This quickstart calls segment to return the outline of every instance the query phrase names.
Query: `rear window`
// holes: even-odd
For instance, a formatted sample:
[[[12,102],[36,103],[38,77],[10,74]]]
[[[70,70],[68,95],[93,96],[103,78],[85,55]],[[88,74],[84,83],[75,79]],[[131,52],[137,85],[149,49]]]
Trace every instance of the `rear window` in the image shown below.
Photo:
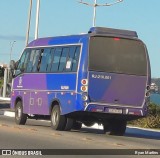
[[[146,53],[144,45],[141,41],[127,39],[123,39],[111,37],[91,37],[90,41],[89,54],[89,69],[92,71],[98,71],[114,73],[132,74],[135,75],[142,75],[142,76],[147,74],[147,60]]]

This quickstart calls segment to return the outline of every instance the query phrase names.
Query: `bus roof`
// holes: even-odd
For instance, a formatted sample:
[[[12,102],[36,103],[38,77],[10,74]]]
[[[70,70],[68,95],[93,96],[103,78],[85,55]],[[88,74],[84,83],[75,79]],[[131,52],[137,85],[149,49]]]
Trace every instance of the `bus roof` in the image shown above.
[[[29,43],[27,47],[36,47],[45,46],[54,45],[69,44],[80,43],[82,38],[93,36],[110,36],[114,37],[131,38],[138,38],[138,36],[136,32],[134,31],[124,30],[109,28],[97,27],[93,27],[88,31],[89,32],[85,34],[73,35],[63,36],[51,37],[41,38],[34,40],[33,41]]]
[[[124,30],[109,28],[97,27],[94,27],[90,28],[90,29],[88,33],[97,34],[99,34],[107,36],[116,36],[127,37],[134,38],[138,38],[138,36],[136,32],[134,31]]]

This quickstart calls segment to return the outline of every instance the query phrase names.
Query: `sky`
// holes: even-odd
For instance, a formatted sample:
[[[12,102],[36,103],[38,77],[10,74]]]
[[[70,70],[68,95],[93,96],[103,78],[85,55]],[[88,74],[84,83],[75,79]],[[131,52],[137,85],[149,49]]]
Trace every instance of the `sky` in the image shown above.
[[[159,18],[160,12],[160,0],[123,0],[123,2],[109,7],[97,7],[97,13],[96,26],[113,28],[137,31],[139,38],[146,44],[150,58],[151,70],[152,77],[156,78],[160,76],[160,22]],[[76,34],[83,33],[87,33],[92,26],[93,8],[85,5],[80,4],[75,0],[40,0],[41,3],[40,6],[39,37],[66,35]],[[27,28],[28,13],[29,5],[30,0],[0,0],[0,63],[9,63],[11,52],[11,58],[15,60],[19,59],[20,55],[25,47],[25,40]],[[34,40],[35,28],[36,6],[36,0],[33,0],[32,14],[30,36],[30,41]],[[98,3],[111,3],[117,0],[97,0]],[[94,0],[85,0],[85,2],[93,3]]]

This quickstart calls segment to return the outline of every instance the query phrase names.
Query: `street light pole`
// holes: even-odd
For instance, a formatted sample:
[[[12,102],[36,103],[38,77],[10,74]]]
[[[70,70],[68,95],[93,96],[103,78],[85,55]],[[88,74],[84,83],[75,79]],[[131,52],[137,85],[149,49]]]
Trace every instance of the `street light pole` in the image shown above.
[[[39,22],[39,18],[40,4],[40,0],[37,0],[37,6],[36,17],[36,21],[35,34],[35,39],[39,38],[38,37],[38,32]]]
[[[78,2],[85,5],[90,6],[94,8],[93,17],[93,27],[97,26],[96,25],[96,7],[105,6],[111,6],[118,3],[123,2],[123,0],[118,0],[112,3],[99,4],[98,5],[97,0],[94,0],[94,4],[89,3],[85,2],[83,2],[83,0],[79,1]]]
[[[11,45],[10,52],[10,62],[12,57],[11,56],[14,44],[16,41],[12,41],[14,42],[10,42],[10,47]]]
[[[96,24],[96,10],[97,0],[94,0],[94,7],[93,20],[93,26],[97,25]]]
[[[28,23],[26,35],[26,39],[25,46],[29,45],[28,44],[29,37],[30,27],[31,16],[32,8],[32,0],[30,0],[30,5],[28,15]]]

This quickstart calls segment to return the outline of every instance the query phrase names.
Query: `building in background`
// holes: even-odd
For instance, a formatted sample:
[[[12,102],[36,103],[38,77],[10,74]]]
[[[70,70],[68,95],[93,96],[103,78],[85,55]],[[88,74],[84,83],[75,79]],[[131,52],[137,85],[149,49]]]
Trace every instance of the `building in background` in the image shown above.
[[[7,64],[1,63],[0,62],[0,67],[5,68],[9,67],[8,66]]]
[[[151,83],[151,87],[149,88],[151,88],[151,92],[156,93],[158,93],[159,88],[157,84],[155,83]]]

